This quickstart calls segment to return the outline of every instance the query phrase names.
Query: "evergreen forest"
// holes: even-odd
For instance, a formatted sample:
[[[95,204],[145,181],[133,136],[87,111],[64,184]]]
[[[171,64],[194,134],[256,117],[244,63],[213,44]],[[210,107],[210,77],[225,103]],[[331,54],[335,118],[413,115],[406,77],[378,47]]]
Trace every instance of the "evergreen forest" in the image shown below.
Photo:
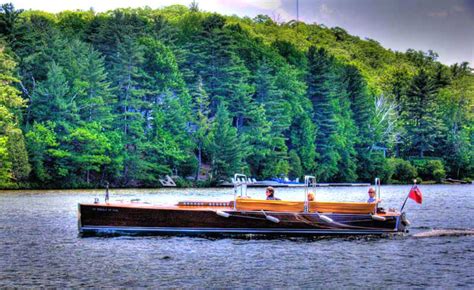
[[[280,23],[263,14],[253,18],[221,15],[200,10],[196,4],[187,6],[176,5],[163,8],[118,9],[102,13],[92,11],[65,11],[55,14],[39,11],[23,11],[4,3],[0,9],[0,188],[100,188],[106,181],[115,187],[159,187],[159,178],[168,175],[174,176],[180,186],[206,186],[218,184],[238,172],[260,179],[279,177],[300,178],[306,174],[316,175],[320,182],[368,182],[379,176],[386,183],[409,183],[414,178],[441,183],[445,178],[469,179],[474,177],[474,73],[467,62],[447,66],[438,62],[436,52],[409,50],[403,53],[386,49],[375,40],[352,36],[341,28],[293,21]]]

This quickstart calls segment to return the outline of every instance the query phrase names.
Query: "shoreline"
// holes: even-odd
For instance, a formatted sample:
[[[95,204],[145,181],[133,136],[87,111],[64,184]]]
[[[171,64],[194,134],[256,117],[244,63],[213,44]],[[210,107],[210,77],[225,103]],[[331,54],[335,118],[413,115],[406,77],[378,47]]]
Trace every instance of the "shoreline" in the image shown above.
[[[230,189],[233,187],[227,186],[217,186],[201,187],[195,186],[185,187],[181,187],[175,186],[177,187],[111,187],[108,189],[120,191],[131,190],[175,190],[198,189]],[[5,192],[20,191],[83,191],[105,191],[105,187],[96,187],[92,188],[0,188],[0,194]],[[417,185],[426,186],[453,185],[473,185],[473,183],[422,183]],[[376,186],[372,184],[364,183],[359,185],[353,186],[348,185],[346,186],[337,185],[333,186],[327,183],[322,183],[322,186],[318,187],[363,187]],[[414,185],[411,183],[389,183],[385,184],[382,184],[382,186],[409,186]],[[278,188],[302,188],[305,186],[282,186]],[[259,186],[253,186],[253,188],[259,188],[266,187],[266,185]],[[273,187],[277,187],[278,186],[270,185]]]

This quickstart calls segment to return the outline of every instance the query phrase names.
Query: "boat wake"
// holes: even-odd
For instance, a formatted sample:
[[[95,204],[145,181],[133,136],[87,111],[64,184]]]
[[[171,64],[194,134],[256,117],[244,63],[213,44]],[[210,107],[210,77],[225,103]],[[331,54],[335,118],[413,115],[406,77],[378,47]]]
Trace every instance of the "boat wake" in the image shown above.
[[[431,229],[431,230],[418,233],[414,234],[413,237],[418,238],[444,237],[463,236],[474,236],[474,229]]]

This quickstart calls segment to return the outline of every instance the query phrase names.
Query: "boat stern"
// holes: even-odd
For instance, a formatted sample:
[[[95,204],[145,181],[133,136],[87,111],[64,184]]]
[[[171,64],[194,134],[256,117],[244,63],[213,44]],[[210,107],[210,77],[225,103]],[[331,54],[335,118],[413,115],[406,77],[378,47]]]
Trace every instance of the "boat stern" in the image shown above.
[[[78,209],[77,214],[78,214],[77,218],[78,228],[79,234],[82,234],[82,229],[81,212],[81,205],[79,202],[78,207]]]

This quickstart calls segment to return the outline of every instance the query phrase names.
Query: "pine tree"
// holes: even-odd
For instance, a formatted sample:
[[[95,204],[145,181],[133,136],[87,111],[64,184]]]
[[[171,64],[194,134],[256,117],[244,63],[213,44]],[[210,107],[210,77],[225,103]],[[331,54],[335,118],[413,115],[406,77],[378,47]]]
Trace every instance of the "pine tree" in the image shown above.
[[[152,142],[161,146],[159,155],[163,155],[166,157],[161,157],[160,165],[166,165],[176,173],[186,175],[194,172],[193,163],[194,156],[193,151],[193,146],[189,128],[188,127],[188,115],[187,108],[183,107],[177,98],[170,93],[163,99],[163,104],[156,108],[153,127],[155,131]],[[184,169],[185,166],[189,168],[185,172],[178,169]]]
[[[437,91],[432,81],[423,69],[421,69],[418,75],[414,77],[413,81],[407,94],[406,106],[407,110],[404,115],[404,119],[406,123],[406,128],[409,135],[409,152],[416,152],[420,157],[424,157],[426,152],[433,152],[436,141],[437,135],[441,128],[440,120],[437,114],[436,93]]]
[[[289,176],[292,179],[296,179],[296,178],[300,179],[302,178],[304,174],[303,169],[300,158],[299,157],[295,150],[291,150],[289,153],[289,163],[290,167]]]
[[[92,181],[92,173],[99,173],[105,165],[111,162],[110,158],[107,153],[111,146],[108,139],[106,137],[102,132],[102,128],[99,123],[91,122],[82,127],[73,129],[64,140],[64,147],[70,154],[69,158],[70,166],[73,170],[78,172],[78,177],[75,181],[79,184],[85,183],[88,184]]]
[[[263,105],[259,105],[254,110],[249,111],[248,118],[249,124],[245,126],[241,134],[242,139],[244,143],[242,150],[244,150],[245,159],[250,168],[250,173],[254,176],[262,177],[264,168],[268,167],[267,160],[272,152],[273,148],[271,130],[271,123],[267,120],[266,113]],[[270,177],[273,177],[270,171]]]
[[[282,93],[282,101],[287,103],[288,107],[285,112],[287,114],[286,118],[291,121],[291,126],[285,132],[286,142],[289,149],[296,151],[302,164],[304,173],[315,175],[317,153],[315,144],[316,140],[316,127],[312,119],[313,110],[311,102],[307,97],[307,88],[301,76],[301,72],[294,68],[287,65],[284,65],[277,69],[276,80],[277,86]]]
[[[172,48],[175,54],[177,50],[181,50],[177,43],[178,42],[179,32],[178,28],[170,23],[163,15],[151,15],[150,19],[151,29],[150,33],[153,38]]]
[[[296,116],[295,117],[291,129],[291,138],[290,136],[291,144],[291,148],[296,151],[301,161],[302,168],[305,174],[315,174],[316,166],[317,153],[316,148],[316,127],[311,118],[309,113],[303,111]]]
[[[18,182],[26,181],[31,171],[31,167],[29,163],[28,156],[25,144],[23,133],[20,128],[13,128],[15,129],[10,129],[7,133],[8,140],[7,144],[8,150],[8,154],[10,158],[12,165],[12,176],[15,181]]]
[[[335,67],[336,78],[332,87],[337,103],[335,107],[336,125],[336,133],[333,137],[332,143],[334,149],[341,158],[337,161],[338,172],[332,179],[332,181],[354,181],[357,179],[355,158],[356,160],[356,155],[355,144],[359,139],[357,135],[358,131],[353,118],[353,113],[351,109],[351,104],[348,89],[348,80],[344,78],[344,67],[340,64],[336,62]]]
[[[366,148],[371,145],[373,141],[371,136],[370,127],[373,114],[373,101],[370,96],[366,83],[359,71],[353,66],[346,66],[342,72],[346,86],[347,96],[350,101],[350,107],[354,121],[354,122],[358,129],[358,133],[357,148]]]
[[[55,127],[54,123],[49,121],[45,123],[33,123],[29,131],[25,134],[29,156],[32,168],[32,181],[37,181],[41,183],[48,183],[53,181],[55,175],[54,159],[53,154],[59,145],[56,134],[54,131]]]
[[[224,105],[220,105],[217,110],[217,112],[212,126],[209,144],[208,146],[211,159],[211,164],[212,178],[214,182],[220,182],[221,180],[225,180],[230,176],[237,172],[240,172],[242,168],[242,151],[241,143],[238,137],[236,128],[231,125],[231,120],[229,113]]]
[[[272,169],[276,169],[275,163],[278,160],[283,160],[287,159],[287,152],[286,139],[284,132],[290,127],[291,121],[291,107],[289,102],[283,98],[283,90],[278,88],[276,82],[276,78],[273,74],[272,70],[267,63],[262,63],[256,72],[255,83],[256,92],[255,93],[255,100],[265,108],[265,116],[270,125],[270,130],[268,133],[270,150],[267,156],[263,167],[266,177],[270,177],[286,173],[280,172],[273,172]],[[269,162],[273,158],[274,162]]]
[[[334,142],[337,128],[336,109],[338,102],[337,98],[332,87],[335,83],[335,74],[333,64],[333,59],[329,57],[324,49],[317,49],[312,46],[308,52],[308,72],[307,76],[308,92],[308,96],[313,103],[314,113],[314,121],[318,128],[316,138],[316,150],[318,154],[318,159],[317,172],[318,180],[325,181],[329,180],[338,172],[337,163],[341,157],[333,146],[332,142]]]
[[[283,132],[289,128],[291,120],[291,111],[289,102],[283,98],[283,91],[277,87],[277,80],[268,64],[263,63],[256,72],[255,83],[255,100],[264,106],[268,119],[272,126],[271,130],[274,146],[278,146],[282,147],[285,146],[285,142]]]
[[[375,141],[373,135],[371,123],[374,115],[373,102],[371,98],[365,81],[355,66],[345,66],[343,72],[344,80],[348,97],[350,102],[350,111],[353,113],[347,117],[352,118],[357,131],[354,137],[353,141],[357,154],[357,175],[362,176],[365,172],[365,166],[367,163],[371,163],[370,155],[369,153]],[[354,162],[353,157],[348,156],[347,158],[342,157],[344,164]],[[350,176],[346,176],[345,180],[354,179],[354,175]],[[348,129],[348,133],[350,134],[352,129]],[[345,112],[344,108],[341,112]],[[350,154],[355,156],[355,153]]]
[[[253,88],[248,83],[249,72],[241,60],[236,53],[236,44],[224,26],[226,20],[222,17],[217,15],[212,15],[203,20],[203,30],[193,38],[188,49],[187,60],[184,66],[188,71],[187,75],[190,76],[190,70],[193,76],[201,76],[205,89],[209,96],[210,100],[211,115],[216,114],[217,106],[222,103],[226,104],[233,117],[236,118],[235,123],[237,127],[241,127],[244,118],[242,110],[247,105],[250,100],[250,96],[253,92]]]
[[[117,98],[116,104],[114,110],[116,117],[114,121],[113,128],[121,132],[123,147],[122,154],[123,166],[122,164],[121,185],[129,185],[133,178],[138,176],[141,171],[143,161],[139,149],[139,144],[145,140],[145,130],[146,118],[140,113],[144,108],[148,108],[149,104],[143,99],[145,92],[141,86],[140,80],[144,78],[144,74],[141,68],[143,61],[143,48],[131,38],[126,38],[123,42],[118,45],[116,49],[116,56],[114,56],[111,70],[113,93]]]
[[[53,62],[49,67],[49,69],[46,80],[38,83],[32,94],[29,110],[30,110],[30,118],[38,122],[52,121],[60,126],[59,130],[64,130],[71,123],[76,123],[78,120],[77,111],[75,107],[74,97],[71,93],[71,88],[65,77],[63,68]]]
[[[191,90],[191,94],[193,101],[193,114],[195,117],[194,124],[195,128],[192,135],[196,145],[197,155],[197,162],[198,162],[195,175],[195,180],[197,180],[200,173],[203,161],[204,146],[209,142],[209,132],[211,127],[211,123],[209,119],[210,110],[209,105],[210,105],[209,98],[206,91],[204,89],[201,77],[199,77],[195,88]]]
[[[65,55],[63,58],[64,63],[62,65],[65,69],[65,74],[68,81],[72,86],[72,91],[76,96],[74,100],[75,101],[79,118],[82,122],[98,122],[108,127],[112,123],[111,108],[114,103],[111,93],[110,84],[107,79],[107,74],[105,70],[104,58],[94,49],[89,45],[77,40],[73,40],[67,45],[66,51],[70,53]]]
[[[0,136],[0,187],[4,188],[12,185],[12,180],[13,176],[12,169],[12,162],[9,157],[7,144],[8,138],[5,136]],[[1,108],[0,111],[1,113]]]
[[[163,165],[167,165],[177,173],[179,168],[193,167],[193,146],[188,125],[191,121],[191,99],[180,72],[174,55],[170,48],[160,42],[150,38],[144,38],[139,41],[144,47],[144,59],[143,70],[145,79],[141,82],[145,93],[144,98],[148,107],[142,109],[143,114],[148,117],[150,113],[157,112],[161,112],[163,123],[154,125],[155,130],[164,130],[174,139],[173,142],[164,142],[161,144],[177,144],[178,147],[175,156],[168,156],[166,161]],[[157,142],[160,142],[161,134],[156,134],[151,138],[158,138]],[[164,152],[170,150],[163,148]],[[185,174],[190,172],[178,172]]]
[[[448,175],[458,179],[465,178],[474,167],[474,154],[472,138],[472,133],[474,129],[474,115],[468,107],[472,107],[474,92],[474,77],[465,64],[460,67],[457,64],[452,66],[453,72],[453,80],[449,86],[441,89],[439,93],[440,103],[440,110],[444,113],[441,117],[444,125],[447,129],[445,135],[436,149],[435,152],[442,156],[446,163]]]
[[[4,37],[10,47],[15,47],[17,38],[20,32],[18,29],[17,25],[19,21],[20,16],[23,11],[22,9],[15,9],[12,3],[5,3],[0,6],[0,36]]]
[[[94,48],[98,50],[105,57],[106,63],[106,68],[111,69],[121,53],[119,47],[125,45],[130,45],[130,42],[133,42],[145,35],[147,24],[146,18],[140,15],[135,11],[128,9],[116,9],[106,16],[95,17],[91,23],[87,31],[88,39],[92,44]]]
[[[24,181],[28,176],[31,169],[28,162],[28,158],[24,143],[23,133],[19,126],[21,110],[25,105],[24,100],[20,97],[20,93],[13,85],[19,81],[12,76],[17,63],[4,52],[4,48],[0,46],[0,169],[0,187],[9,186],[17,182]]]
[[[60,31],[55,26],[53,17],[45,13],[35,13],[28,17],[28,21],[21,21],[18,25],[18,30],[22,32],[18,35],[15,47],[15,53],[21,61],[19,67],[19,73],[21,77],[21,85],[23,94],[30,99],[36,87],[37,83],[46,80],[49,69],[53,62],[57,64],[64,52],[68,40],[62,36]],[[27,115],[27,122],[29,120]]]

